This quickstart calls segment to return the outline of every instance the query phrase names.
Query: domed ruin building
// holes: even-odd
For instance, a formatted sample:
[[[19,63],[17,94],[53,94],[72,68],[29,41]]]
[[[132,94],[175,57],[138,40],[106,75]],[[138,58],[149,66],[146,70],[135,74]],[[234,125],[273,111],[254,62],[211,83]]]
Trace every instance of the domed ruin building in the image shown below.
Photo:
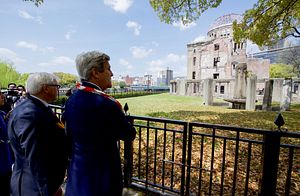
[[[214,97],[230,97],[233,93],[235,73],[235,68],[238,63],[247,63],[247,72],[250,73],[256,74],[258,79],[258,88],[264,88],[264,82],[259,83],[260,80],[269,78],[269,72],[270,62],[268,59],[254,58],[248,58],[246,52],[247,46],[247,42],[239,43],[235,43],[233,39],[233,29],[232,25],[235,20],[238,22],[242,20],[242,16],[238,14],[230,14],[217,18],[208,30],[206,38],[202,41],[187,44],[187,80],[173,80],[171,83],[171,93],[181,95],[202,95],[203,84],[203,80],[209,78],[214,78]]]

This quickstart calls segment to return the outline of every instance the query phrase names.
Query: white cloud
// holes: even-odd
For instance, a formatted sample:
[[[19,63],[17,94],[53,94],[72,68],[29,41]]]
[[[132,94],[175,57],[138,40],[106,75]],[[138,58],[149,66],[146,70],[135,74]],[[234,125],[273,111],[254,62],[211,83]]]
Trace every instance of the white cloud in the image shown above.
[[[38,47],[36,44],[30,43],[23,41],[21,41],[16,44],[17,46],[18,47],[23,48],[27,48],[33,50],[31,51],[35,51],[39,48]]]
[[[23,10],[19,10],[18,13],[19,11],[19,16],[23,18],[28,20],[32,20],[39,23],[39,24],[43,24],[42,19],[40,16],[35,17],[31,15],[27,12]]]
[[[153,60],[147,63],[148,67],[149,66],[147,70],[154,75],[158,73],[159,71],[164,70],[168,67],[172,70],[174,71],[174,75],[177,74],[175,75],[185,76],[186,74],[186,56],[184,55],[179,55],[171,53],[170,53],[162,59]]]
[[[142,27],[137,22],[133,21],[128,21],[126,25],[127,27],[134,30],[134,35],[138,36],[139,34],[140,36],[140,31]]]
[[[60,57],[55,57],[51,60],[48,62],[39,63],[38,65],[41,66],[46,67],[51,66],[64,65],[62,66],[74,64],[74,60],[66,56],[58,56]]]
[[[25,41],[21,41],[17,43],[16,46],[20,48],[24,48],[31,49],[33,51],[39,51],[44,53],[48,52],[52,52],[56,49],[55,48],[50,46],[46,47],[43,48],[38,46],[37,44],[31,43]]]
[[[24,59],[20,57],[14,52],[11,50],[4,48],[0,48],[0,60],[6,62],[13,64],[18,64],[26,62],[26,59]]]
[[[119,61],[120,65],[125,66],[126,66],[127,69],[132,69],[133,67],[128,61],[124,59],[120,59]]]
[[[126,13],[129,7],[132,5],[133,1],[134,0],[104,0],[104,4],[112,8],[117,12],[124,13]]]
[[[194,22],[187,24],[183,24],[183,22],[181,21],[179,22],[175,22],[174,21],[173,26],[178,28],[181,30],[179,31],[184,31],[192,27],[196,26],[196,23]]]
[[[148,50],[142,47],[138,47],[134,46],[135,47],[131,47],[130,50],[132,52],[133,58],[137,58],[139,59],[144,58],[151,54],[153,51],[152,49],[148,49]]]
[[[152,44],[156,47],[160,46],[158,45],[160,44],[154,41],[152,41]]]
[[[65,39],[70,40],[71,39],[71,35],[75,33],[77,31],[73,30],[68,31],[65,35]]]

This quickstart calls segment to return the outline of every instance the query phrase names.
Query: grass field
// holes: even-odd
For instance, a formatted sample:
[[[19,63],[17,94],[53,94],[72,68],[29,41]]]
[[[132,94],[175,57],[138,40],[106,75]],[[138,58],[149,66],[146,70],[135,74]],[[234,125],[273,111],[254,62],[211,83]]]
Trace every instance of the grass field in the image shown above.
[[[276,130],[277,128],[273,122],[278,113],[275,111],[268,112],[264,111],[251,111],[231,109],[227,107],[213,106],[207,106],[203,105],[203,99],[200,97],[190,97],[171,95],[167,93],[163,94],[152,95],[146,96],[129,98],[119,99],[119,100],[123,106],[126,102],[129,107],[129,112],[131,115],[148,116],[182,120],[193,122],[200,122],[218,124],[230,125],[255,128],[258,128],[270,130]],[[295,131],[300,132],[300,125],[299,121],[300,117],[300,104],[292,105],[292,106],[290,111],[282,112],[285,122],[284,129],[288,129],[290,131]],[[214,101],[220,103],[215,105],[221,105],[222,100],[215,100]]]

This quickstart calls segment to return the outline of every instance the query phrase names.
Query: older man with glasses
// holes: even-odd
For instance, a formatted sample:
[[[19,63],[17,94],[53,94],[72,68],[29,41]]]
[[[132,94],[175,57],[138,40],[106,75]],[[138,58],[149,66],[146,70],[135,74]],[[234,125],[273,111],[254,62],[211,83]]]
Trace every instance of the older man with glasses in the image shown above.
[[[19,104],[13,111],[10,117],[8,127],[8,133],[14,153],[15,159],[11,181],[11,186],[12,196],[54,196],[59,190],[65,176],[65,172],[67,164],[67,141],[64,129],[59,120],[48,106],[48,103],[53,102],[57,97],[59,85],[57,76],[49,73],[41,72],[32,74],[28,77],[26,86],[28,98]]]

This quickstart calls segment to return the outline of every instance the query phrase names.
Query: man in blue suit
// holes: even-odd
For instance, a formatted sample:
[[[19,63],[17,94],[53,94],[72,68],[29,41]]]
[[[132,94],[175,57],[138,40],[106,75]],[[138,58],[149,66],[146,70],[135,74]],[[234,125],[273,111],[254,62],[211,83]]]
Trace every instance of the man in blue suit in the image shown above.
[[[9,196],[10,194],[10,181],[11,173],[12,161],[12,157],[10,148],[9,143],[7,131],[7,125],[6,114],[4,111],[0,110],[0,195],[3,196]],[[3,106],[5,102],[5,98],[1,91],[0,92],[0,106]]]
[[[82,83],[77,85],[77,89],[69,98],[66,103],[64,116],[66,123],[66,130],[71,139],[72,146],[71,155],[71,161],[68,169],[68,173],[66,191],[66,196],[106,196],[122,195],[122,175],[120,157],[117,141],[122,140],[133,141],[137,132],[127,120],[118,101],[107,95],[103,91],[112,86],[111,81],[113,74],[109,63],[110,57],[103,53],[96,51],[79,54],[76,59],[76,68]]]
[[[10,117],[8,129],[8,133],[14,153],[15,159],[11,181],[11,186],[12,196],[53,196],[56,192],[60,190],[60,186],[64,180],[67,163],[67,140],[63,125],[48,106],[48,104],[56,99],[59,86],[57,77],[49,73],[42,72],[31,74],[27,80],[26,87],[28,94],[28,98],[21,102],[13,111]]]

